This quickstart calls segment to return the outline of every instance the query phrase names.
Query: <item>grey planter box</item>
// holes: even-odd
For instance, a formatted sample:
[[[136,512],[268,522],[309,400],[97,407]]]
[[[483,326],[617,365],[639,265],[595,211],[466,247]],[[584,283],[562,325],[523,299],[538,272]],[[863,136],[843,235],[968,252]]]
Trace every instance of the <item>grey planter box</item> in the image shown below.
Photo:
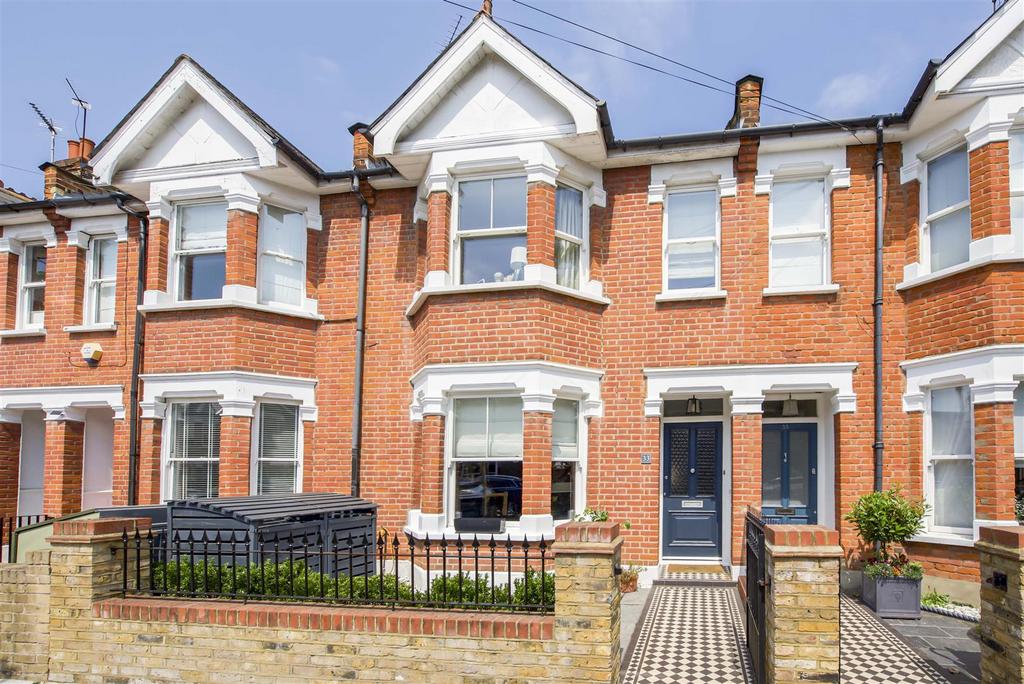
[[[864,572],[862,579],[862,599],[879,617],[890,618],[920,619],[921,580],[914,580],[903,578],[871,578]]]

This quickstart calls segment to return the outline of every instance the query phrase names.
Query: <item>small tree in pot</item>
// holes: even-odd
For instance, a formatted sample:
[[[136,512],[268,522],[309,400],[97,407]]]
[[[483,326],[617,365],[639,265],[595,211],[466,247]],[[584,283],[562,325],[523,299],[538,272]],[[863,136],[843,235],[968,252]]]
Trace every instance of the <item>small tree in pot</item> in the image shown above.
[[[912,502],[902,496],[898,487],[886,492],[875,492],[861,497],[846,518],[857,530],[862,540],[875,548],[874,556],[865,567],[862,582],[862,599],[881,617],[909,618],[920,619],[921,580],[924,568],[918,563],[909,561],[901,545],[923,530],[923,519],[928,507],[922,502]]]

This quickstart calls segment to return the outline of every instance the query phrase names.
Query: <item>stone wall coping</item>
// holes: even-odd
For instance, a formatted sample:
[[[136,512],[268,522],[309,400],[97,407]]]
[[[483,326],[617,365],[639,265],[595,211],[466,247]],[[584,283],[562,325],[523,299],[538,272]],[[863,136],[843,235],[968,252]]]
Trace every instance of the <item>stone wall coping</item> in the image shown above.
[[[838,545],[806,546],[780,546],[772,544],[767,544],[767,548],[771,556],[775,558],[842,558],[845,554],[843,548]]]
[[[284,604],[280,603],[244,603],[235,601],[134,598],[107,598],[93,603],[93,617],[134,621],[335,631],[532,640],[553,639],[554,615],[529,615],[506,613],[459,611],[437,611],[401,608],[395,609]]]
[[[839,530],[829,529],[819,525],[766,525],[765,530],[766,540],[768,544],[778,547],[831,547],[839,545]]]
[[[77,540],[81,538],[107,537],[115,534],[119,537],[126,530],[133,531],[137,530],[142,531],[149,530],[153,522],[148,518],[94,518],[82,520],[78,519],[64,520],[59,520],[54,523],[52,540],[63,541],[70,538]]]
[[[994,544],[990,542],[980,541],[973,546],[980,552],[1013,560],[1024,562],[1024,549],[1017,549],[1000,544]]]
[[[564,554],[597,555],[613,555],[617,553],[625,541],[623,537],[619,536],[610,542],[602,542],[598,543],[586,542],[556,541],[552,546],[553,555]]]
[[[1003,547],[1009,550],[1016,551],[1024,550],[1024,526],[1018,525],[1009,525],[1007,526],[984,526],[979,528],[979,542],[985,543],[989,546],[996,546]]]

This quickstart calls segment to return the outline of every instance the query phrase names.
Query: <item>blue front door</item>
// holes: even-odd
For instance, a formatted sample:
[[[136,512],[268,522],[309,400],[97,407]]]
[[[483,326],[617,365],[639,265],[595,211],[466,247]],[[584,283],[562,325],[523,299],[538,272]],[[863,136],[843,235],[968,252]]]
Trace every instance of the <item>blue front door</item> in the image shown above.
[[[770,522],[778,524],[817,524],[816,478],[817,474],[817,425],[801,423],[763,425],[762,454],[762,513]]]
[[[722,426],[720,422],[710,423],[668,423],[664,424],[663,453],[663,528],[662,535],[663,555],[667,557],[717,558],[721,556],[721,514]]]

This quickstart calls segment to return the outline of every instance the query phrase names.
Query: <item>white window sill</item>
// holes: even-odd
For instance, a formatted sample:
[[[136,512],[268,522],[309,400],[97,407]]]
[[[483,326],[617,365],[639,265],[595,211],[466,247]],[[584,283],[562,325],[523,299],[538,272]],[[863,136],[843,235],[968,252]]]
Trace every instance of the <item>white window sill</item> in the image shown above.
[[[762,290],[762,295],[766,297],[773,296],[802,295],[835,294],[840,290],[840,285],[835,283],[826,285],[808,286],[784,287],[767,287]]]
[[[902,291],[936,281],[970,270],[995,263],[1008,263],[1024,261],[1024,255],[1010,254],[987,255],[936,271],[908,278],[896,285],[896,291]]]
[[[73,334],[78,333],[103,332],[116,331],[118,327],[117,322],[108,323],[88,324],[68,326],[64,326],[63,331]]]
[[[406,317],[414,315],[429,297],[439,295],[510,291],[529,289],[540,289],[572,297],[584,301],[605,305],[611,304],[611,300],[603,296],[589,293],[540,280],[524,280],[509,282],[471,284],[465,285],[425,287],[415,292],[413,299],[406,311]]]
[[[969,536],[934,532],[926,532],[909,539],[914,543],[923,543],[965,547],[973,547],[975,542],[973,535]]]
[[[492,538],[497,542],[503,542],[509,540],[516,542],[528,541],[537,542],[543,538],[549,544],[554,541],[554,526],[547,530],[533,531],[527,532],[514,523],[507,523],[504,533],[486,533],[456,532],[454,527],[446,527],[439,536],[436,532],[428,532],[408,526],[403,528],[403,532],[418,540],[422,540],[429,536],[432,542],[439,542],[442,534],[446,541],[462,540],[471,542],[475,539],[481,542],[489,542]]]
[[[155,312],[199,310],[234,308],[241,308],[305,319],[320,321],[325,320],[323,315],[299,309],[286,307],[265,305],[236,299],[213,299],[209,300],[200,300],[143,304],[138,307],[139,311],[146,313]]]
[[[727,291],[716,288],[700,288],[702,289],[682,290],[668,290],[660,293],[655,296],[655,302],[667,302],[719,299],[727,298]]]
[[[34,337],[45,337],[47,333],[44,328],[22,328],[20,329],[16,329],[0,330],[0,339],[9,338]]]

